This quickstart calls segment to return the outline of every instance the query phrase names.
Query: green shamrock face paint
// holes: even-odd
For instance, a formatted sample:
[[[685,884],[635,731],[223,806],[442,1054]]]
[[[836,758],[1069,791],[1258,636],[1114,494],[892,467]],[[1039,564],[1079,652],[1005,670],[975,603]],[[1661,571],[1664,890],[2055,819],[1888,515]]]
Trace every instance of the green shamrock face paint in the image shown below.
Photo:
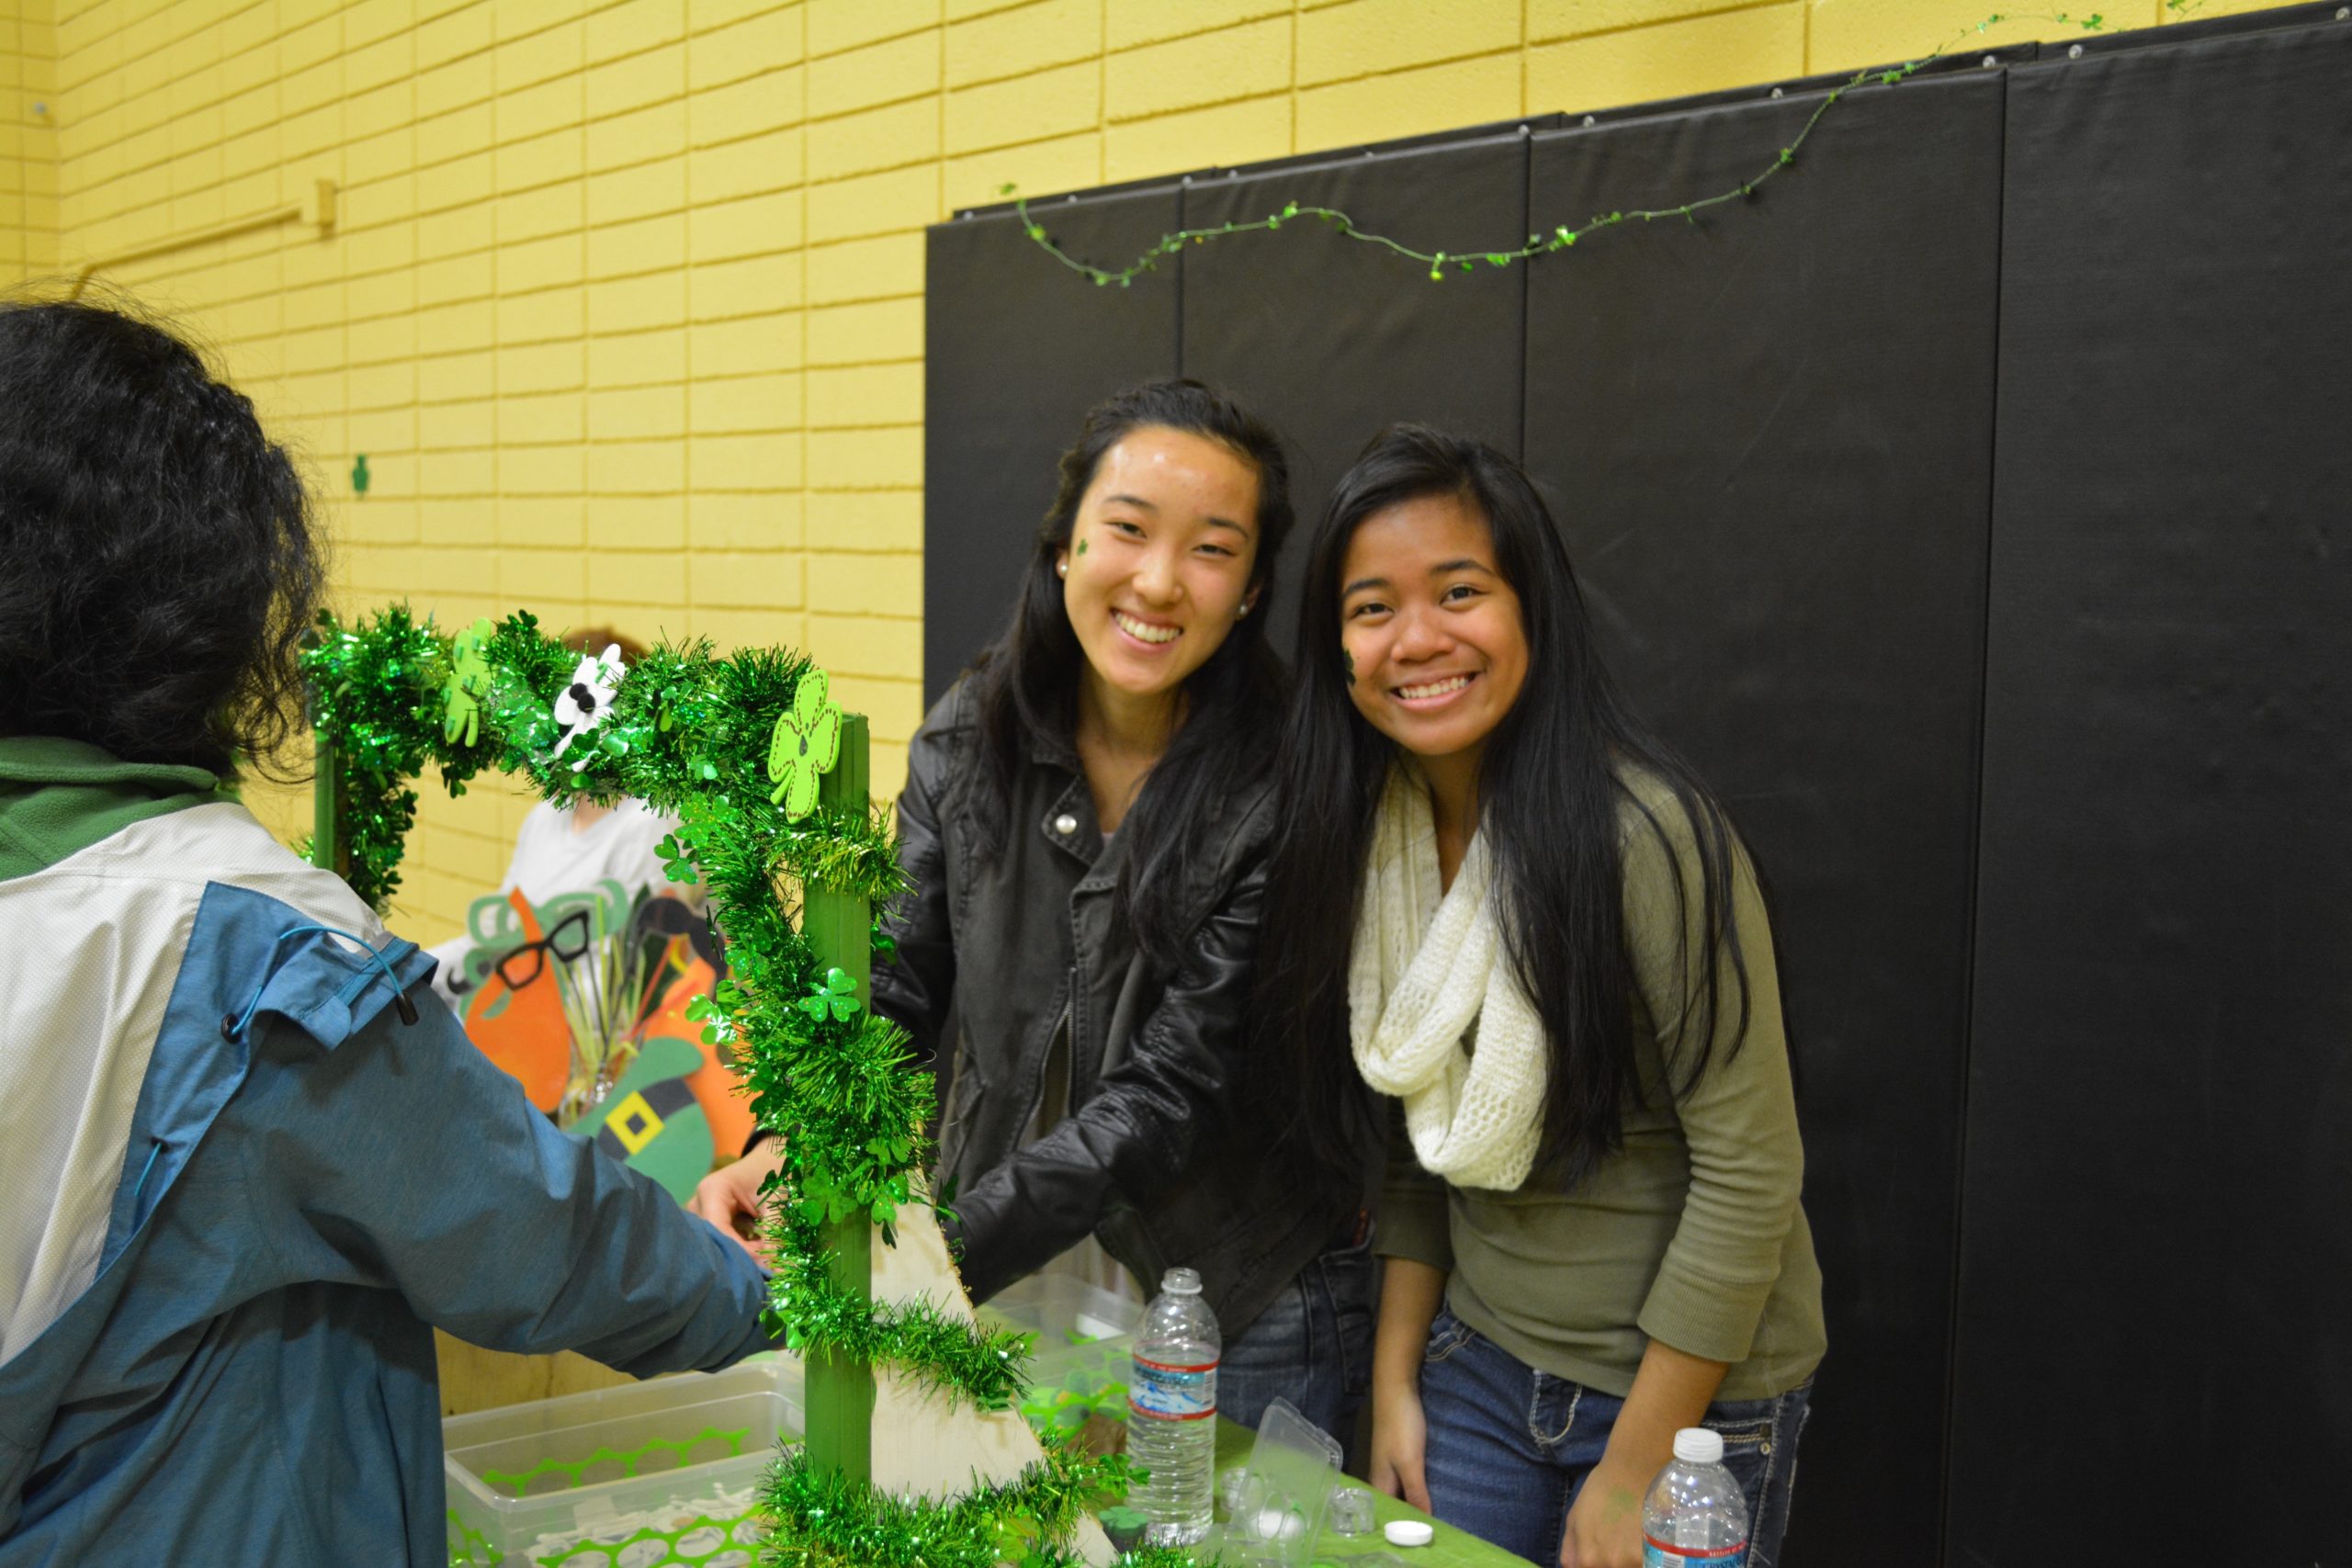
[[[1346,671],[1346,683],[1351,688],[1355,682],[1355,674],[1351,652],[1342,648],[1342,657]]]
[[[1081,556],[1087,552],[1087,541],[1081,538],[1077,545],[1076,553]]]

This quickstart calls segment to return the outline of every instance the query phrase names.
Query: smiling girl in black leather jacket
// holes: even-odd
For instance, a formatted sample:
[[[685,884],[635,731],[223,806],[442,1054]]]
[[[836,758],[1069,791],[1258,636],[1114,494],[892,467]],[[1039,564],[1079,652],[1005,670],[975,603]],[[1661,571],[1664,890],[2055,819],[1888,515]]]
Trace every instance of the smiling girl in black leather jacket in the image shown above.
[[[1092,1235],[1149,1289],[1174,1264],[1197,1269],[1225,1336],[1220,1412],[1251,1426],[1276,1395],[1341,1435],[1368,1383],[1373,1269],[1359,1191],[1322,1176],[1290,1137],[1285,1097],[1262,1091],[1250,1016],[1272,816],[1271,785],[1285,683],[1255,617],[1292,517],[1284,456],[1272,430],[1199,382],[1163,380],[1114,397],[1089,412],[1031,558],[1010,628],[934,708],[910,745],[908,784],[898,804],[903,862],[916,888],[886,922],[899,958],[874,974],[874,1000],[947,1076],[940,1135],[942,1178],[956,1180],[954,1226],[970,1293],[981,1301]],[[751,1208],[772,1157],[757,1152],[707,1180],[695,1206],[722,1225]]]

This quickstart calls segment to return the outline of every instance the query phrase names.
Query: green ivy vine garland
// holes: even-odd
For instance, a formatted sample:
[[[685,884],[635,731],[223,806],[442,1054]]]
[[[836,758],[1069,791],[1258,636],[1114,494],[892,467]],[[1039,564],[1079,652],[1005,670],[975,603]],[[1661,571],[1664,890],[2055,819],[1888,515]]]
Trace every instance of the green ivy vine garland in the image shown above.
[[[911,1066],[903,1031],[859,1006],[796,929],[775,889],[780,874],[885,903],[907,888],[885,814],[816,808],[812,781],[839,744],[841,717],[820,671],[797,654],[762,649],[718,658],[707,639],[656,648],[626,672],[607,665],[593,675],[593,715],[567,694],[591,665],[542,632],[527,612],[447,635],[396,605],[346,626],[327,614],[304,658],[320,739],[334,749],[337,818],[354,890],[380,910],[400,886],[399,867],[418,800],[411,783],[431,764],[453,796],[487,768],[527,778],[548,800],[639,798],[681,822],[663,848],[673,880],[703,882],[729,956],[729,976],[694,1010],[709,1041],[732,1043],[762,1127],[791,1130],[783,1168],[767,1189],[767,1235],[777,1247],[768,1326],[802,1353],[834,1351],[886,1367],[983,1410],[1010,1410],[1019,1393],[1032,1336],[982,1330],[922,1302],[877,1304],[831,1283],[818,1235],[821,1224],[861,1214],[891,1234],[899,1205],[918,1201],[934,1094],[929,1075]],[[764,1503],[775,1525],[764,1560],[801,1567],[989,1568],[1002,1560],[1042,1568],[1078,1562],[1069,1534],[1086,1505],[1122,1494],[1134,1477],[1123,1457],[1099,1458],[1048,1440],[1046,1458],[1012,1482],[940,1503],[896,1500],[788,1455],[770,1476]],[[1183,1562],[1180,1553],[1145,1550],[1122,1560],[1138,1568]]]

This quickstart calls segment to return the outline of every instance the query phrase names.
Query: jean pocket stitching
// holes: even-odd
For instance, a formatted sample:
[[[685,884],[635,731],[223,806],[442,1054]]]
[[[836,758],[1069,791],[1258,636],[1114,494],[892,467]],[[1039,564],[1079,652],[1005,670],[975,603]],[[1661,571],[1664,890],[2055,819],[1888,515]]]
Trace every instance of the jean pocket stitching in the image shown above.
[[[1435,1330],[1425,1346],[1424,1364],[1436,1364],[1449,1359],[1469,1339],[1472,1330],[1458,1319],[1453,1319]]]

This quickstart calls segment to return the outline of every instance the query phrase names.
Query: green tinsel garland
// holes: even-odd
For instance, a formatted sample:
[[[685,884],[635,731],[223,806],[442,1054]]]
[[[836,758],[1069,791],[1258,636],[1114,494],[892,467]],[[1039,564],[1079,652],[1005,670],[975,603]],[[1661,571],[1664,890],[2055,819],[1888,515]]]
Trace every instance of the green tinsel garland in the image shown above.
[[[762,1562],[775,1568],[871,1568],[881,1563],[923,1568],[991,1568],[1002,1562],[1026,1568],[1075,1568],[1083,1561],[1067,1544],[1070,1530],[1088,1506],[1123,1495],[1137,1475],[1123,1456],[1092,1457],[1071,1446],[1049,1442],[1045,1458],[1008,1483],[978,1489],[952,1501],[902,1500],[817,1471],[799,1450],[786,1455],[768,1476],[767,1496],[780,1517],[797,1521],[796,1529],[769,1538]],[[1118,1558],[1119,1568],[1193,1568],[1193,1559],[1182,1551],[1142,1547]]]
[[[831,1284],[819,1240],[820,1224],[862,1213],[891,1236],[898,1205],[916,1201],[933,1098],[930,1075],[910,1070],[904,1032],[863,1010],[843,1016],[802,1005],[826,975],[776,894],[780,875],[886,903],[906,889],[894,833],[880,811],[820,811],[795,822],[772,799],[765,771],[771,737],[810,663],[796,655],[758,649],[716,658],[707,640],[654,649],[626,672],[601,720],[554,755],[564,730],[553,710],[580,660],[523,613],[453,639],[399,605],[346,627],[328,615],[305,659],[319,735],[335,749],[340,836],[352,887],[380,910],[401,886],[398,868],[417,803],[410,783],[431,763],[453,795],[486,768],[527,776],[548,800],[639,798],[681,822],[666,849],[672,879],[704,883],[730,970],[714,996],[689,1010],[711,1042],[733,1044],[761,1126],[789,1131],[784,1168],[770,1184],[769,1235],[778,1244],[769,1326],[803,1352],[842,1352],[994,1411],[1017,1398],[1032,1336],[981,1330],[922,1302],[877,1306]],[[1132,1476],[1123,1463],[1056,1450],[1014,1483],[941,1505],[902,1503],[786,1460],[766,1500],[775,1523],[767,1561],[813,1564],[1073,1563],[1064,1542],[1085,1500],[1119,1495]],[[1158,1551],[1126,1559],[1139,1568],[1184,1559]]]

